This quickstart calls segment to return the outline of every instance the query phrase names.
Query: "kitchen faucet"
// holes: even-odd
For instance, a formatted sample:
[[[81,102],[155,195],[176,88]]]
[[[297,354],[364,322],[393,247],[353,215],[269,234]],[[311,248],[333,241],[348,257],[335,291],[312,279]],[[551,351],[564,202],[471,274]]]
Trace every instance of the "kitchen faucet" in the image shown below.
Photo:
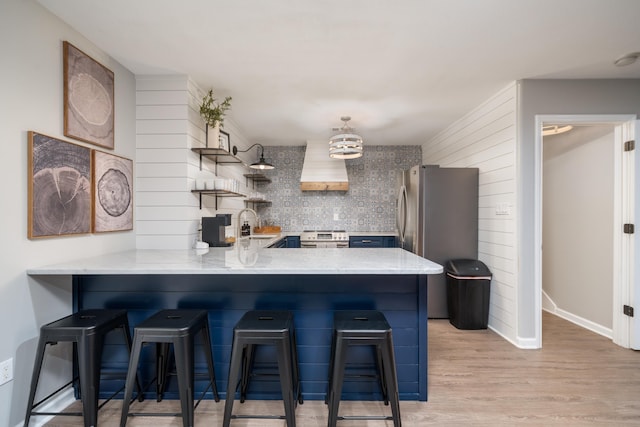
[[[245,212],[249,212],[253,214],[255,218],[256,223],[256,227],[260,227],[260,220],[258,215],[253,209],[247,208],[245,208],[240,211],[239,212],[237,218],[237,225],[236,238],[238,239],[243,236],[241,236],[241,218],[243,213]]]

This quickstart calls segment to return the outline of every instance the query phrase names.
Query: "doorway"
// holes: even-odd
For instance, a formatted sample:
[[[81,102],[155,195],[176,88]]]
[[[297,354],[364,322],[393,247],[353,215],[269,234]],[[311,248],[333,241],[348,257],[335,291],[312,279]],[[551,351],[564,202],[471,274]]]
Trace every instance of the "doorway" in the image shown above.
[[[634,321],[622,313],[622,304],[631,304],[635,293],[640,296],[640,284],[633,283],[633,236],[622,234],[623,223],[633,222],[634,212],[633,205],[635,152],[625,153],[623,149],[624,142],[634,137],[636,130],[635,116],[628,115],[622,116],[604,115],[592,116],[570,115],[541,115],[536,117],[535,178],[535,219],[534,242],[537,249],[534,262],[535,270],[536,302],[534,301],[536,317],[536,337],[540,348],[542,344],[542,312],[543,302],[550,303],[544,297],[542,284],[543,278],[543,177],[544,155],[542,129],[544,124],[570,124],[574,126],[594,126],[613,129],[613,168],[612,177],[613,185],[611,189],[613,200],[611,209],[613,213],[611,237],[612,243],[611,294],[611,331],[605,326],[600,329],[588,327],[599,333],[611,337],[615,343],[621,346],[635,348],[639,343],[632,340],[639,328],[634,326]],[[583,326],[599,325],[598,321],[581,325]],[[608,313],[604,312],[597,315],[606,318]],[[573,321],[582,317],[579,313],[575,319],[567,319]],[[558,290],[550,291],[558,295]],[[581,244],[577,240],[574,245]]]
[[[613,300],[614,166],[614,153],[615,149],[614,126],[610,124],[545,124],[543,125],[542,228],[542,308],[564,319],[611,339],[613,324]]]

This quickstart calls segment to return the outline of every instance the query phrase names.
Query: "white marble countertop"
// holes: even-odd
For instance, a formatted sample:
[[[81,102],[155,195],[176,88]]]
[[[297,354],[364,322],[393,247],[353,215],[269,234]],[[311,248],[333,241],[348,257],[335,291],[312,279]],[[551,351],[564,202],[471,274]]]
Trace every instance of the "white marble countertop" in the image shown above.
[[[220,247],[198,250],[133,250],[64,262],[52,265],[29,268],[26,273],[30,275],[135,274],[375,274],[394,274],[398,275],[413,274],[438,274],[443,272],[442,266],[431,261],[399,248],[351,248],[347,249],[331,248],[264,248],[269,239],[245,239],[228,248]]]

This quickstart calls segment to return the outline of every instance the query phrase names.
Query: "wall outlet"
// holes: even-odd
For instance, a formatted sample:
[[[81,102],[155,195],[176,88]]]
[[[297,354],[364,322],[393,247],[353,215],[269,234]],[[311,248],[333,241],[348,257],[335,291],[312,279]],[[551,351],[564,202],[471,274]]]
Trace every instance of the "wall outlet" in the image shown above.
[[[2,385],[12,380],[13,380],[13,359],[11,358],[0,363],[0,385]]]
[[[339,219],[339,215],[338,213],[334,213],[333,215],[333,219],[334,221],[338,221]]]
[[[498,203],[496,206],[496,212],[495,210],[496,215],[510,215],[511,213],[511,207],[509,203]]]

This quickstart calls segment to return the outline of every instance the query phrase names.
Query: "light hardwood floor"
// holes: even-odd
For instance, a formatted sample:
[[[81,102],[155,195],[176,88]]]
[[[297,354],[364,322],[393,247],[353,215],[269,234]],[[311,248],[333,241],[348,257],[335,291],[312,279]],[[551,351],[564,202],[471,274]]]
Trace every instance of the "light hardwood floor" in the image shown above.
[[[541,426],[599,426],[640,425],[640,352],[620,348],[607,339],[547,313],[543,314],[543,350],[520,350],[489,330],[473,331],[459,331],[444,320],[430,320],[428,325],[429,339],[429,402],[401,402],[402,423],[406,427],[430,425],[439,426],[509,426],[518,425]],[[306,401],[296,412],[297,425],[301,427],[325,426],[327,421],[327,407],[320,401]],[[204,401],[195,412],[196,426],[220,426],[225,402]],[[234,405],[234,413],[283,413],[281,401],[249,401]],[[340,414],[389,414],[390,410],[379,402],[342,402]],[[108,402],[100,412],[99,425],[105,427],[118,426],[121,402]],[[180,418],[132,417],[127,426],[181,426]],[[283,427],[286,423],[281,420],[232,420],[231,427]],[[340,427],[370,426],[385,427],[393,425],[391,421],[338,421]],[[81,420],[75,417],[57,417],[46,426],[81,426]],[[163,401],[160,411],[177,402]],[[156,406],[155,400],[136,405]]]

